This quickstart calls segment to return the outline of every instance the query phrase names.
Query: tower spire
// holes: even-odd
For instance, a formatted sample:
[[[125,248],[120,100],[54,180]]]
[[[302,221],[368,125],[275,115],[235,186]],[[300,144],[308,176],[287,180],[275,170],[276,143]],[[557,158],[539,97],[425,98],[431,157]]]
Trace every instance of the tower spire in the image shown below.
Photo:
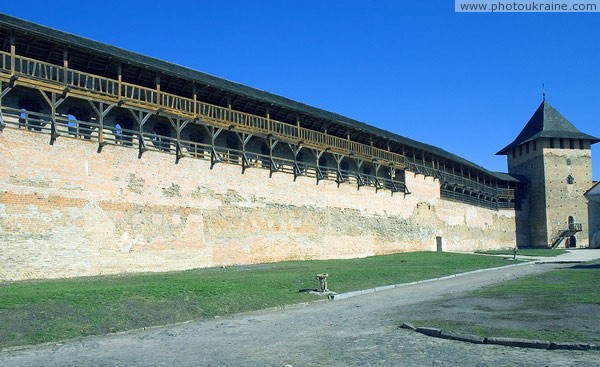
[[[542,85],[542,93],[543,101],[545,101],[546,100],[545,87],[543,82]]]

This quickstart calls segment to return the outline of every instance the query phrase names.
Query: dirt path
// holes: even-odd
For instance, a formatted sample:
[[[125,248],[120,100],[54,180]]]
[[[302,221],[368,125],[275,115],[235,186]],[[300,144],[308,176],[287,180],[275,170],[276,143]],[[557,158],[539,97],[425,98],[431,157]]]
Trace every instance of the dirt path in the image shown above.
[[[107,336],[85,338],[80,340],[0,353],[0,366],[250,366],[495,366],[600,366],[600,352],[534,350],[470,344],[432,338],[398,328],[403,320],[403,310],[422,302],[422,312],[427,312],[428,303],[451,294],[457,296],[475,288],[530,274],[547,271],[561,265],[545,264],[519,266],[475,273],[449,279],[418,284],[332,302],[321,302],[282,311],[267,311]]]

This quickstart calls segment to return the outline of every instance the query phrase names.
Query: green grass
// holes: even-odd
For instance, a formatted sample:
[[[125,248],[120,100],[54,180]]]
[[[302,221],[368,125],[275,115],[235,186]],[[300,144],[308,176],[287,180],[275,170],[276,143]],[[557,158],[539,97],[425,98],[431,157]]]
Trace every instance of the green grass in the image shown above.
[[[550,272],[542,275],[532,276],[517,280],[503,283],[490,288],[474,292],[475,296],[495,298],[520,296],[525,300],[524,305],[526,309],[563,309],[567,312],[570,307],[580,304],[600,304],[600,293],[597,288],[600,283],[600,262],[593,262]]]
[[[330,273],[329,288],[338,293],[437,277],[476,269],[507,265],[501,258],[462,254],[424,252],[390,255],[348,260],[300,261],[222,268],[201,269],[179,272],[78,278],[46,281],[29,281],[0,284],[0,348],[21,345],[27,345],[91,335],[110,333],[145,327],[181,322],[312,301],[320,298],[303,293],[299,293],[299,289],[319,287],[314,274],[325,272]]]
[[[478,299],[485,298],[499,300],[504,306],[501,311],[472,306],[474,311],[487,311],[487,316],[479,316],[479,321],[474,322],[457,319],[450,316],[443,318],[433,313],[427,319],[409,320],[416,325],[425,325],[451,331],[460,332],[482,336],[508,337],[573,342],[600,342],[600,293],[597,288],[600,283],[600,261],[595,261],[503,283],[472,292],[464,297],[462,305],[477,305]],[[499,328],[494,320],[508,321],[513,325],[509,328]],[[582,327],[578,320],[585,320]],[[531,327],[533,322],[537,328]]]
[[[525,256],[548,257],[554,257],[568,252],[566,250],[558,249],[531,248],[526,248],[524,249],[519,249],[517,255],[517,256]],[[507,249],[505,250],[494,250],[476,251],[476,253],[494,255],[501,255],[514,256],[514,249]]]

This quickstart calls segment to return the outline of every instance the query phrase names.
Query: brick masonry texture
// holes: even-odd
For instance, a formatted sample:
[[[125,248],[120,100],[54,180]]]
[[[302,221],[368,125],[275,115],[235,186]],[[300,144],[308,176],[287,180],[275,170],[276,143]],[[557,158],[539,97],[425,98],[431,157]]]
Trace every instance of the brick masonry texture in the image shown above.
[[[558,231],[568,228],[569,215],[576,222],[582,224],[584,230],[575,235],[577,247],[586,247],[589,243],[588,205],[584,193],[592,187],[592,159],[589,145],[584,149],[563,149],[551,148],[549,138],[538,141],[539,149],[514,157],[508,155],[509,172],[525,176],[529,182],[529,201],[520,214],[518,232],[521,237],[517,243],[521,244],[546,247]],[[571,185],[566,182],[569,175],[575,180]],[[524,227],[525,231],[519,230]]]
[[[176,165],[174,155],[147,151],[139,160],[136,150],[119,146],[105,146],[100,154],[95,143],[61,137],[51,147],[48,143],[49,136],[16,129],[4,129],[0,138],[0,281],[122,273],[179,270],[202,267],[269,262],[297,259],[351,258],[400,252],[436,249],[436,236],[442,236],[444,250],[458,251],[515,246],[515,212],[511,210],[494,211],[439,199],[439,181],[406,172],[406,182],[411,194],[406,196],[364,187],[359,190],[354,185],[323,181],[316,185],[313,178],[300,177],[294,182],[291,175],[276,172],[271,179],[267,170],[249,169],[243,175],[239,166],[218,164],[211,170],[209,161],[184,158]]]

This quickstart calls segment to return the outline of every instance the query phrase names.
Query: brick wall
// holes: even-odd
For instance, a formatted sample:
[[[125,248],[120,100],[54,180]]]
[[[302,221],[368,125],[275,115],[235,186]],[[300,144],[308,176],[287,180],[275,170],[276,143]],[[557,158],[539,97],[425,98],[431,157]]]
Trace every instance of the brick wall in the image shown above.
[[[0,140],[0,280],[64,277],[127,272],[182,270],[191,268],[299,259],[349,258],[406,251],[435,250],[435,236],[443,237],[445,250],[459,251],[515,246],[515,213],[511,210],[494,211],[439,199],[439,182],[407,171],[406,180],[411,194],[406,196],[368,188],[325,181],[315,184],[315,179],[300,177],[294,183],[292,175],[276,173],[270,178],[267,170],[249,169],[242,175],[240,166],[217,164],[211,171],[210,162],[184,158],[176,165],[174,155],[147,151],[139,160],[135,149],[107,145],[99,154],[94,143],[60,137],[53,146],[48,145],[49,136],[15,129],[5,129]]]

